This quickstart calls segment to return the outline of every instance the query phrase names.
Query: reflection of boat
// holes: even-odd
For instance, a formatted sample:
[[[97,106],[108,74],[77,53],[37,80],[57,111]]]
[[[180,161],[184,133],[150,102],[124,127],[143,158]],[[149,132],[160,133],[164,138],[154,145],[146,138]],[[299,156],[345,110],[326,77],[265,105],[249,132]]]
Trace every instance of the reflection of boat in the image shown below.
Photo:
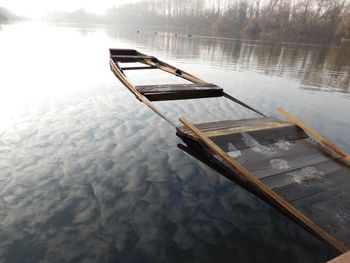
[[[128,49],[110,49],[110,63],[111,69],[118,79],[141,101],[176,128],[177,134],[186,144],[183,149],[192,154],[191,149],[197,148],[195,152],[202,152],[197,157],[211,164],[213,168],[246,185],[253,192],[286,214],[316,236],[332,245],[341,252],[345,252],[350,244],[350,170],[348,166],[350,157],[315,132],[298,121],[281,109],[279,111],[287,117],[290,122],[286,122],[264,116],[263,114],[226,93],[220,87],[202,80],[190,74],[150,56]],[[152,101],[202,98],[224,97],[249,109],[259,114],[260,118],[241,120],[229,120],[198,124],[194,125],[183,118],[179,120],[185,125],[179,128],[161,112]],[[128,70],[143,70],[146,69],[159,69],[177,76],[190,82],[189,84],[146,85],[136,86],[129,81],[125,73]],[[137,63],[126,68],[125,63]]]

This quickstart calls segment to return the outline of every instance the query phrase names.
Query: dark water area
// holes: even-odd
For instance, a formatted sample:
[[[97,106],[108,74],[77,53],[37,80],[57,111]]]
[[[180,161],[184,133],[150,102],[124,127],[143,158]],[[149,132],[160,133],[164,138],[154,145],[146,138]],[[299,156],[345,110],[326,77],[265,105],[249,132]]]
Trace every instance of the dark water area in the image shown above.
[[[66,25],[57,25],[31,22],[3,25],[0,34],[0,262],[244,262],[322,262],[337,255],[335,251],[286,217],[244,189],[181,150],[177,145],[181,142],[171,126],[134,98],[113,75],[109,68],[108,48],[134,48],[145,53],[156,56],[207,81],[220,85],[230,94],[269,115],[278,117],[274,109],[281,106],[350,153],[350,93],[350,44],[328,46],[217,39],[198,37],[178,36],[168,33],[156,34],[150,31],[141,33],[121,27]],[[183,115],[194,122],[247,118],[255,115],[243,108],[221,99],[200,99],[191,101],[157,102],[158,106],[174,121]],[[155,71],[129,73],[135,84],[164,83],[179,83],[180,80]]]

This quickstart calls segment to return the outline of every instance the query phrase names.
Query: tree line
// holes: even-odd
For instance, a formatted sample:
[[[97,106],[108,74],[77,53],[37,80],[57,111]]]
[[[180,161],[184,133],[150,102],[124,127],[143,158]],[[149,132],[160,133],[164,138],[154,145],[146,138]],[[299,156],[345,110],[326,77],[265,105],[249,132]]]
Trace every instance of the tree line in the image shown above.
[[[209,35],[218,35],[228,37],[242,37],[271,40],[318,41],[324,40],[329,41],[340,39],[350,39],[350,0],[147,0],[139,2],[132,3],[108,9],[103,16],[99,16],[87,13],[83,10],[69,15],[72,20],[77,14],[85,21],[92,21],[120,23],[132,23],[140,25],[173,26],[181,27],[192,33],[203,33]]]

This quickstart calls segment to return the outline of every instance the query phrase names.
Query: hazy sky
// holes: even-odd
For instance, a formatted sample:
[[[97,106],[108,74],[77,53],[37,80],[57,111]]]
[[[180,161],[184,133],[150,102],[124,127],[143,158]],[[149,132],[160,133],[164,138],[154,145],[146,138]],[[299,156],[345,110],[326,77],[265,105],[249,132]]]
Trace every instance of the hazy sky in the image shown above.
[[[90,11],[98,13],[102,13],[107,8],[118,5],[128,3],[135,2],[141,0],[0,0],[0,7],[4,7],[14,12],[19,15],[23,15],[33,17],[39,17],[44,15],[49,12],[56,11],[72,11],[80,8],[84,8]]]

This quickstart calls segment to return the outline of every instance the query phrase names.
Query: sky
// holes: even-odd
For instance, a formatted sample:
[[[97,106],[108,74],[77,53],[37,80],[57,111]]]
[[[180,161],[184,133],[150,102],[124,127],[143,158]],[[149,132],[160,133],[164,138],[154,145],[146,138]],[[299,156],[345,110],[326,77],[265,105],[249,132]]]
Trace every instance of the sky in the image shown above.
[[[43,16],[49,12],[60,11],[73,11],[77,9],[82,8],[95,13],[103,13],[106,9],[110,7],[133,2],[139,1],[141,0],[55,0],[57,1],[49,0],[0,0],[0,7],[4,7],[8,9],[18,15],[37,18]]]

